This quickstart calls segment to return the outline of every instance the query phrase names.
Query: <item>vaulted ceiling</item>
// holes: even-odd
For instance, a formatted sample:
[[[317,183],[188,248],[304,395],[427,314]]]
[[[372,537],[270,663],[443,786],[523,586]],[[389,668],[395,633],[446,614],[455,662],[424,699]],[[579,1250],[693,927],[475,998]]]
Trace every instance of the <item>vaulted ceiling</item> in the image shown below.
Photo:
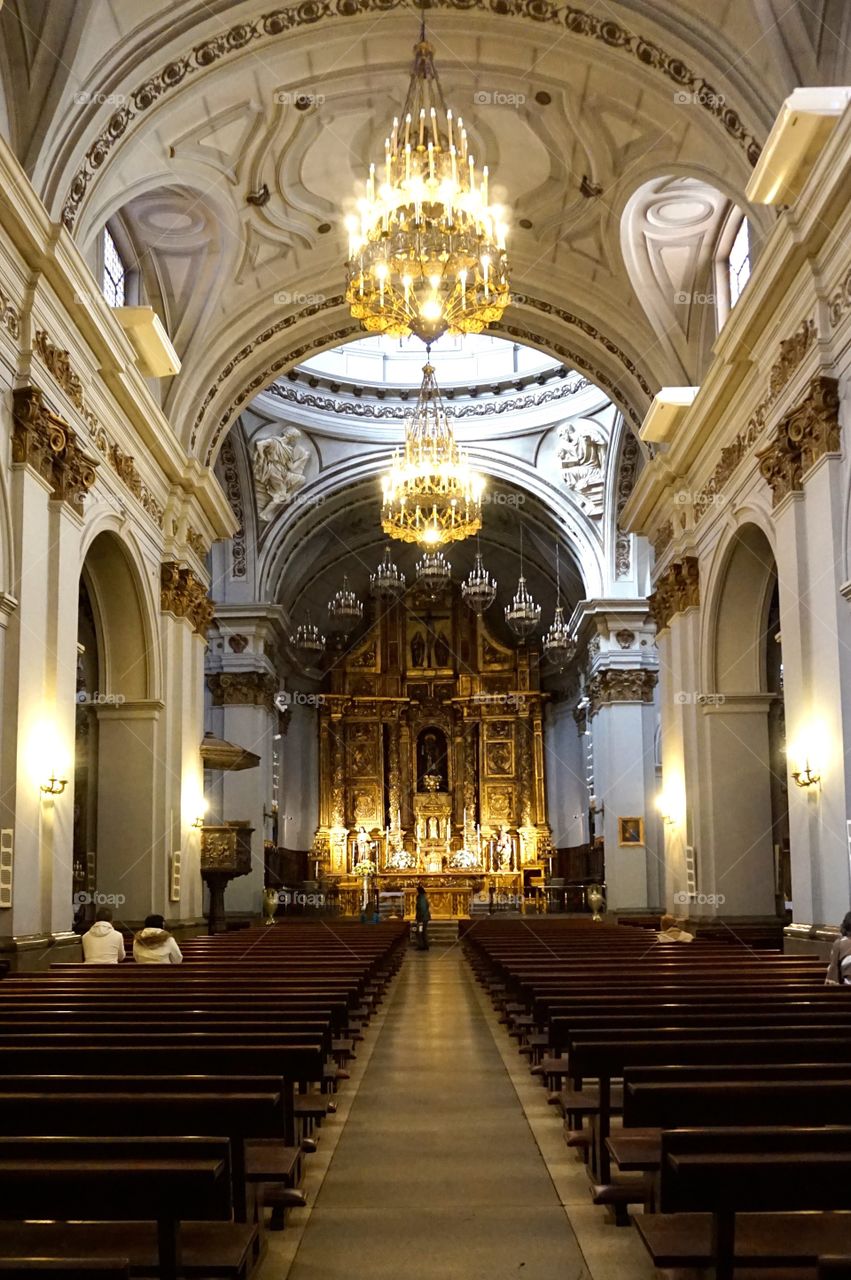
[[[117,219],[133,249],[148,295],[162,314],[184,362],[183,373],[163,390],[165,408],[188,447],[209,463],[240,410],[279,373],[356,332],[342,301],[345,248],[341,214],[372,158],[381,158],[387,125],[404,97],[417,18],[411,5],[383,0],[307,0],[275,8],[271,3],[185,0],[7,0],[0,13],[0,125],[49,209],[89,255],[106,220]],[[602,386],[635,426],[659,385],[700,377],[711,339],[705,315],[676,300],[678,278],[700,279],[725,206],[744,205],[744,187],[780,103],[797,83],[845,83],[851,70],[851,5],[833,0],[621,0],[562,7],[550,0],[431,0],[426,13],[447,100],[463,118],[510,211],[513,301],[499,330],[561,359]],[[771,213],[750,209],[757,240],[771,227]],[[691,206],[695,222],[671,212],[677,200]]]

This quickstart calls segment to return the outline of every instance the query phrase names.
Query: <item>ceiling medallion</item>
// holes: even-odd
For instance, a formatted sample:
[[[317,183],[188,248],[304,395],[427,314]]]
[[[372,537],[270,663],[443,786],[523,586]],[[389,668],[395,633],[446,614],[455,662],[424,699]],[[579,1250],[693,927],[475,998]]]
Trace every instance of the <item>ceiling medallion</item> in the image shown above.
[[[426,547],[434,547],[467,538],[477,533],[481,526],[481,507],[484,479],[470,468],[465,452],[456,440],[445,410],[435,378],[433,365],[426,364],[416,407],[406,423],[404,454],[396,449],[389,472],[383,478],[382,530],[389,536]]]
[[[446,107],[423,21],[414,52],[413,69],[401,120],[395,117],[390,135],[386,138],[383,180],[377,181],[375,164],[371,164],[365,195],[357,204],[358,213],[348,218],[349,246],[346,298],[352,314],[368,332],[400,337],[413,334],[429,345],[442,334],[478,333],[501,317],[509,301],[509,275],[505,244],[506,227],[502,210],[489,202],[487,165],[478,174],[462,121]]]

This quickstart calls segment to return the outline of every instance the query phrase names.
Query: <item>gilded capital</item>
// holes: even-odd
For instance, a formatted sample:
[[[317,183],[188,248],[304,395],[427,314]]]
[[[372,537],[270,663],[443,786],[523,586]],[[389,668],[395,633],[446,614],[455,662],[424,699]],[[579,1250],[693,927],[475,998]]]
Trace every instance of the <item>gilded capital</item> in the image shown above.
[[[14,463],[31,467],[51,486],[53,499],[66,503],[79,515],[83,514],[85,499],[95,480],[98,461],[84,451],[74,430],[45,405],[41,391],[33,387],[24,387],[13,392],[13,425],[12,458]]]
[[[654,690],[658,677],[656,671],[645,668],[630,669],[614,668],[606,668],[596,673],[589,682],[588,695],[590,704],[589,711],[592,717],[603,707],[617,703],[635,702],[652,703]]]
[[[770,443],[758,453],[760,472],[771,488],[775,507],[791,493],[802,492],[805,475],[826,454],[839,452],[841,447],[841,429],[838,416],[839,400],[837,380],[823,375],[818,375],[810,381],[806,397],[778,423]]]
[[[244,671],[240,672],[218,672],[210,674],[206,677],[207,686],[211,693],[214,706],[236,705],[265,707],[271,711],[274,707],[274,696],[278,687],[275,677],[266,672],[256,671]]]
[[[656,624],[657,632],[665,629],[675,615],[700,604],[700,588],[699,565],[697,557],[687,555],[681,561],[673,562],[659,578],[654,591],[649,598],[649,607]]]
[[[175,562],[167,562],[162,565],[161,574],[161,611],[170,613],[179,618],[187,618],[199,635],[206,637],[206,633],[213,620],[215,609],[205,587],[190,569]]]

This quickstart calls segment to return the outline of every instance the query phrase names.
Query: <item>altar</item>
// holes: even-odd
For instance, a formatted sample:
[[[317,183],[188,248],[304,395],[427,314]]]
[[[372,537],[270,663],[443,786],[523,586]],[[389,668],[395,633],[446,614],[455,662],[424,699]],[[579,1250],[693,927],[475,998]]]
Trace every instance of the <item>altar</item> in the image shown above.
[[[406,918],[412,918],[417,884],[426,886],[433,919],[468,918],[478,902],[521,908],[525,885],[544,882],[551,850],[543,759],[543,713],[547,695],[540,690],[537,652],[525,644],[507,645],[462,601],[457,584],[451,583],[434,595],[415,584],[396,600],[383,602],[376,621],[326,675],[318,705],[320,781],[320,822],[313,845],[317,874],[345,914],[360,914],[380,892],[403,892]]]
[[[452,872],[445,874],[436,873],[377,874],[371,877],[367,886],[366,901],[370,910],[377,894],[401,892],[404,918],[412,921],[415,917],[417,888],[421,883],[427,892],[432,919],[466,919],[480,911],[521,910],[523,905],[523,879],[520,875],[492,876]],[[353,877],[337,883],[338,904],[343,914],[356,915],[365,909],[363,887],[359,879]]]

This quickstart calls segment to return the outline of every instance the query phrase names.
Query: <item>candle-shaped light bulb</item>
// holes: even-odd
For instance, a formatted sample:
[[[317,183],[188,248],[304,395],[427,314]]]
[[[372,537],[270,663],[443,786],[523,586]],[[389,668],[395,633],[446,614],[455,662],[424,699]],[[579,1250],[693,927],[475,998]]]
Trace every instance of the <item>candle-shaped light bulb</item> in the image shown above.
[[[408,112],[406,116],[405,129],[405,144],[407,148],[410,142],[410,136],[411,116]]]
[[[483,167],[481,193],[482,191],[482,202],[486,207],[488,203],[488,176],[489,172],[487,164]]]
[[[453,114],[451,108],[447,110],[447,121],[448,143],[450,149],[454,146],[453,132]]]
[[[425,108],[420,108],[419,131],[419,139],[418,144],[421,149],[424,145],[425,114]]]

